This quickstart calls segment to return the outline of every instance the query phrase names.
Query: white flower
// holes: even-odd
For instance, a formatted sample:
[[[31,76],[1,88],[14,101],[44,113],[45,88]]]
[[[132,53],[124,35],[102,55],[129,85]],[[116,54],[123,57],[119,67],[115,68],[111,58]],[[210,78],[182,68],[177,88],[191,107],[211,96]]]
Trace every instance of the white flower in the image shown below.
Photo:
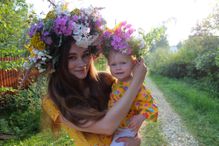
[[[37,55],[40,57],[44,56],[44,53],[40,51],[39,51]]]
[[[85,14],[90,15],[93,13],[93,7],[91,6],[89,7],[85,9],[86,8],[82,9],[85,13]]]
[[[47,70],[45,69],[40,68],[39,71],[39,73],[41,73]]]
[[[23,66],[25,69],[29,69],[31,65],[27,62],[24,62]]]
[[[46,57],[42,57],[42,61],[45,61],[47,58]]]
[[[44,55],[49,59],[53,59],[51,58],[53,57],[47,54]]]
[[[82,25],[80,24],[76,24],[74,25],[73,34],[79,35],[77,34],[81,34]]]
[[[73,35],[73,38],[77,41],[75,42],[81,41],[82,37],[81,35]]]
[[[95,40],[96,42],[96,38],[97,39],[99,35],[91,35],[87,37],[81,37],[81,40],[76,40],[76,45],[83,48],[88,48],[88,46],[90,46]]]
[[[90,28],[83,25],[82,24],[81,33],[85,36],[87,36],[90,32]]]

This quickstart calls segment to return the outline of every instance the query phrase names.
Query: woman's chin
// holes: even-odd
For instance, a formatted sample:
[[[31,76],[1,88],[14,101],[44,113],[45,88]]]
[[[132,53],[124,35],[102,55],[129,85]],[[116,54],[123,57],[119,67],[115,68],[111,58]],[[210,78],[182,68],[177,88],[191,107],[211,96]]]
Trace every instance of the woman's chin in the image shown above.
[[[81,72],[79,73],[75,73],[74,76],[79,79],[85,79],[87,75],[87,72]]]

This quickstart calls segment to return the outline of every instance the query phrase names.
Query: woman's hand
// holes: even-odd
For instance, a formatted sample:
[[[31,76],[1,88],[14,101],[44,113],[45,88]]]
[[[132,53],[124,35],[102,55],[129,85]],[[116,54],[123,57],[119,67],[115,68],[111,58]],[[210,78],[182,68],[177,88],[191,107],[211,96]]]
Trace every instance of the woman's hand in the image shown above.
[[[125,144],[125,146],[140,146],[141,140],[139,137],[123,137],[119,138],[115,141],[120,142],[124,142]]]
[[[138,133],[139,129],[140,128],[142,124],[145,119],[145,116],[141,114],[137,115],[131,118],[130,122],[128,127],[133,131],[136,133]]]

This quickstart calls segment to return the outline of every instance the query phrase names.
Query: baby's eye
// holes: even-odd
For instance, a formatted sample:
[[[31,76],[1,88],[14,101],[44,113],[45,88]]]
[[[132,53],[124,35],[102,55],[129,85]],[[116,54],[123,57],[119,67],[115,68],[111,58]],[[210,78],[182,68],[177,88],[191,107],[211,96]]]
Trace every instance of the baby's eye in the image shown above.
[[[126,64],[126,62],[121,62],[121,64]]]
[[[110,66],[117,66],[115,65],[117,64],[114,63],[110,64]]]

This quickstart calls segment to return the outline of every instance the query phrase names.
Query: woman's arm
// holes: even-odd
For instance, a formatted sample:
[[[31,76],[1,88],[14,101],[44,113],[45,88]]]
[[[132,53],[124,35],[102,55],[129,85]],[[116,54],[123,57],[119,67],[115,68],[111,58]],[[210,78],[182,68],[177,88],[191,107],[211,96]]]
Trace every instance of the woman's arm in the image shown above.
[[[131,107],[132,103],[137,95],[142,84],[144,80],[146,72],[147,72],[146,67],[144,64],[143,60],[142,60],[136,64],[133,72],[133,79],[128,89],[120,100],[111,108],[110,108],[106,114],[101,120],[97,121],[91,121],[81,127],[76,126],[69,122],[68,123],[64,117],[60,117],[60,120],[69,124],[69,126],[74,128],[80,131],[82,131],[100,134],[111,135],[114,133],[114,132],[118,127],[122,119],[126,116],[129,111],[130,107]]]

